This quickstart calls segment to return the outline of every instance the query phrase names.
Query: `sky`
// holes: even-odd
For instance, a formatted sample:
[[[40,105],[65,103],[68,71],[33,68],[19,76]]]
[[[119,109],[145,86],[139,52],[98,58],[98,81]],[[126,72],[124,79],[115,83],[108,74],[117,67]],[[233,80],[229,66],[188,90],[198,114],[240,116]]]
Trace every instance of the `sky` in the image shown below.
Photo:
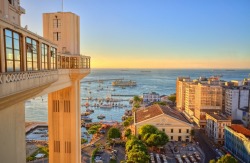
[[[238,69],[250,69],[250,0],[184,0],[63,0],[63,11],[67,12],[70,11],[80,16],[80,40],[81,54],[91,56],[91,68],[176,68],[180,69],[191,68],[205,68],[212,69],[221,68]],[[62,0],[21,0],[21,6],[26,9],[26,14],[22,16],[22,26],[28,25],[28,29],[42,36],[42,13],[55,12],[62,11]]]

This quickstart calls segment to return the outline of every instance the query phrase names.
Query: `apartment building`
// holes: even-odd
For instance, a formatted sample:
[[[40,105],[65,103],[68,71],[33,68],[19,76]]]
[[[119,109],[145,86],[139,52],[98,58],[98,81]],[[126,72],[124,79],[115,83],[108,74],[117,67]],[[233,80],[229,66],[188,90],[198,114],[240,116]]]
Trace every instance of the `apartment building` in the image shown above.
[[[232,88],[227,88],[225,91],[225,111],[227,114],[228,115],[232,117],[232,119],[237,119],[241,117],[237,117],[237,110],[241,108],[248,107],[249,105],[249,88],[245,87],[230,87]]]
[[[187,116],[191,119],[193,119],[195,107],[195,92],[197,84],[196,83],[192,83],[188,82],[190,83],[186,83],[185,98],[184,96],[185,102],[185,109],[184,111]]]
[[[176,81],[176,106],[178,109],[183,110],[185,109],[185,101],[186,85],[187,87],[186,83],[191,82],[191,81],[190,77],[178,77]]]
[[[221,111],[222,107],[222,88],[220,85],[216,85],[206,84],[199,83],[196,87],[195,90],[195,105],[194,116],[194,120],[197,124],[203,128],[204,128],[206,124],[206,120],[205,118],[206,112],[217,111]]]
[[[206,113],[206,126],[205,130],[208,137],[212,139],[215,143],[224,145],[224,127],[227,126],[231,126],[231,119],[225,115],[220,112],[208,112],[210,113]]]

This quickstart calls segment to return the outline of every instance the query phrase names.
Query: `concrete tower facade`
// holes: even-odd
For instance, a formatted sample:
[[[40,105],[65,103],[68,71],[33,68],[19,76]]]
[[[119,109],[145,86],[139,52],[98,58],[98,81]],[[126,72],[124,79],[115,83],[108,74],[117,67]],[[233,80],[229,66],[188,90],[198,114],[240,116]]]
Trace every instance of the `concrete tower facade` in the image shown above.
[[[58,12],[56,13],[44,13],[43,16],[43,36],[48,39],[52,41],[58,45],[58,53],[69,54],[80,54],[80,18],[76,14],[69,12]]]

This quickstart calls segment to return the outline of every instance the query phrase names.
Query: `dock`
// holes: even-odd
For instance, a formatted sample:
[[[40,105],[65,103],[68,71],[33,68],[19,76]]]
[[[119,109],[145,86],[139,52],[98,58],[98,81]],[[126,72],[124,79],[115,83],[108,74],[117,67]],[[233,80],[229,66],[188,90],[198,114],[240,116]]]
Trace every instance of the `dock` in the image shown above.
[[[106,81],[119,80],[124,80],[124,78],[118,78],[120,79],[115,78],[117,79],[104,79],[92,80],[82,81],[79,83],[87,83],[85,82],[89,83],[93,82],[97,82],[102,83],[100,82]]]
[[[111,94],[111,96],[118,96],[123,97],[121,96],[128,97],[133,97],[137,95],[127,94]]]
[[[25,122],[25,129],[26,133],[27,133],[32,130],[36,128],[37,127],[48,127],[48,123],[46,122]]]

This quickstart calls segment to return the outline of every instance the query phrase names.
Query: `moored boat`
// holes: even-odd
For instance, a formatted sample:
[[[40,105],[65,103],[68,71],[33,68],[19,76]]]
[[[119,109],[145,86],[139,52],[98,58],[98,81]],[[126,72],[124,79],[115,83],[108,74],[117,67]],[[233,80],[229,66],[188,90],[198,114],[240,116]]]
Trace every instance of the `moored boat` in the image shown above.
[[[92,121],[92,118],[91,118],[87,116],[81,116],[81,119],[85,121],[86,122]]]
[[[114,107],[110,104],[104,104],[100,105],[100,108],[110,108]]]
[[[97,116],[98,119],[104,119],[105,117],[105,116],[101,114],[102,115]]]

